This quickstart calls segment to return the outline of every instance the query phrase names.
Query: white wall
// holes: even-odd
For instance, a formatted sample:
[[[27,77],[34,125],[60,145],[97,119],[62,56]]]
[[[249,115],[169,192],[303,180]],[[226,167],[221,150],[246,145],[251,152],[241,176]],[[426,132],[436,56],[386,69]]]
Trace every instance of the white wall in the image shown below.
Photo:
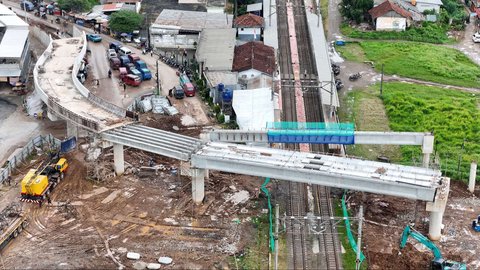
[[[246,38],[249,40],[260,40],[261,38],[261,28],[237,28],[237,32],[240,39],[242,40],[246,40]]]
[[[239,78],[243,78],[244,74],[246,77],[246,79],[251,79],[259,76],[263,73],[259,71],[254,69],[250,69],[242,72],[239,72],[238,75]]]
[[[376,21],[376,28],[377,32],[378,30],[403,31],[406,29],[406,18],[390,17],[378,17]]]
[[[440,6],[438,5],[434,5],[425,3],[421,3],[417,2],[416,7],[420,12],[424,12],[426,10],[430,10],[434,9],[436,13],[439,13],[440,11]]]

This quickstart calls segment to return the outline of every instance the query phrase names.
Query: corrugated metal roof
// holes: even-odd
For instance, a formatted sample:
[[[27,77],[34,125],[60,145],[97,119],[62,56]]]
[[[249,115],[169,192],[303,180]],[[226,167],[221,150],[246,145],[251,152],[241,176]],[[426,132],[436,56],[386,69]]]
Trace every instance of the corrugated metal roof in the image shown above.
[[[3,15],[1,16],[0,17],[0,23],[4,26],[9,28],[12,27],[19,28],[28,29],[28,24],[24,21],[15,15]]]
[[[0,77],[19,77],[21,74],[21,70],[18,65],[4,65],[0,64]]]
[[[7,7],[5,5],[1,4],[0,5],[0,16],[7,15],[15,15],[15,13]]]
[[[192,11],[174,10],[168,9],[164,9],[157,18],[152,26],[153,27],[162,28],[162,26],[177,26],[182,30],[199,31],[199,32],[203,29],[215,28],[220,29],[231,28],[233,17],[233,15],[229,15],[216,13],[212,13]]]
[[[8,27],[1,41],[0,46],[0,58],[21,58],[25,43],[28,37],[29,29],[9,29]]]
[[[196,53],[197,62],[204,62],[204,67],[207,67],[210,71],[219,70],[231,70],[234,56],[236,29],[231,28],[229,29],[205,29],[201,32]]]

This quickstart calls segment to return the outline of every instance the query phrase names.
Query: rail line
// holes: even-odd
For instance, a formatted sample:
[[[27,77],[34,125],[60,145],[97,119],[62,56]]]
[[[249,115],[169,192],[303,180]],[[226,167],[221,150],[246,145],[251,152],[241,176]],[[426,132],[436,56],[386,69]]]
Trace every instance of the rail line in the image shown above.
[[[316,67],[306,19],[305,5],[302,0],[295,0],[291,1],[277,0],[280,77],[281,81],[282,119],[286,121],[324,122],[323,113]],[[334,215],[332,208],[329,188],[289,182],[284,185],[289,194],[286,204],[287,220],[286,218],[288,255],[288,269],[342,269],[338,238],[332,221],[318,220],[314,222],[317,228],[321,228],[321,232],[312,235],[309,220],[300,218],[288,218],[288,216],[304,217],[308,214],[325,217]],[[307,151],[320,152],[328,152],[328,146],[320,145],[310,145]],[[309,213],[308,204],[309,206],[308,193],[309,188],[312,194],[314,207],[313,213]],[[287,148],[298,150],[300,145],[290,144]],[[294,26],[294,34],[289,27],[289,23]],[[298,91],[299,86],[302,92],[299,99]],[[291,61],[293,56],[297,63]],[[298,105],[304,107],[298,110]]]

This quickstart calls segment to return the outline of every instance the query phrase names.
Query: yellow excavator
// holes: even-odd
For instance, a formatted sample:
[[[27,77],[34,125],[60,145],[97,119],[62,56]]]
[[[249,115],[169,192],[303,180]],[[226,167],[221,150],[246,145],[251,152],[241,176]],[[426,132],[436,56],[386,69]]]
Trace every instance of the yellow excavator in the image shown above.
[[[58,184],[63,179],[68,167],[67,159],[59,157],[59,153],[51,153],[47,161],[43,163],[36,169],[30,169],[21,182],[21,201],[38,203],[46,199],[50,193]]]

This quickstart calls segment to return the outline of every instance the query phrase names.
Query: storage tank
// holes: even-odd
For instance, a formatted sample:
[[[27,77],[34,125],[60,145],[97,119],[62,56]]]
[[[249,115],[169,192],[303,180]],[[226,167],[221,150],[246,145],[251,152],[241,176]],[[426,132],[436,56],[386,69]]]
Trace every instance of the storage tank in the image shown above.
[[[233,93],[232,89],[230,89],[226,88],[222,93],[222,98],[223,102],[231,102],[233,98]]]
[[[219,92],[223,92],[224,88],[224,84],[223,83],[219,83],[217,87],[217,89]]]

